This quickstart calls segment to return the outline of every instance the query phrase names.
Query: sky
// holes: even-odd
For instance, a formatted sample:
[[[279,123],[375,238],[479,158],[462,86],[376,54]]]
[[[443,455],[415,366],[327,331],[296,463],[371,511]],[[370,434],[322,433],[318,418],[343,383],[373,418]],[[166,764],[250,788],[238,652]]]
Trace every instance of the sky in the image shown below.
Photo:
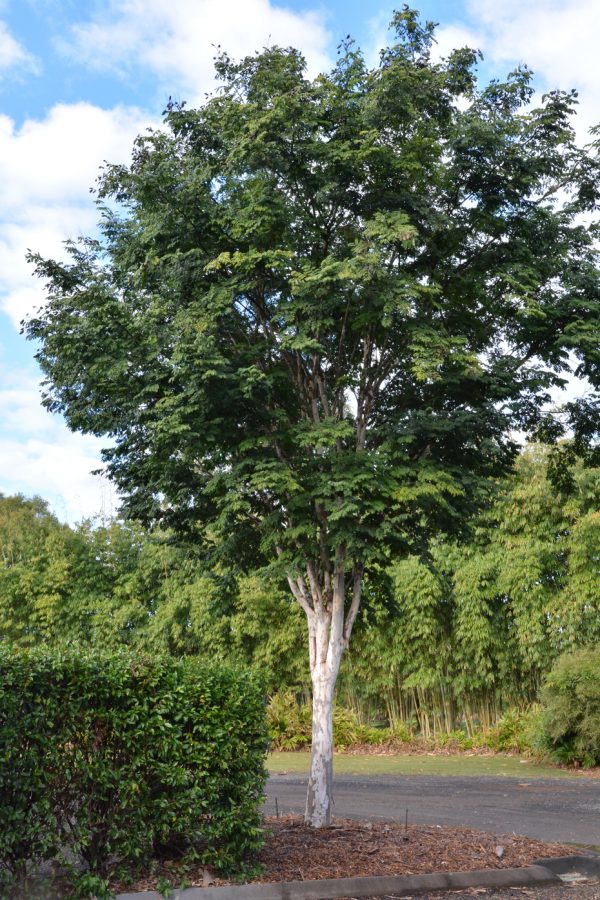
[[[107,479],[90,473],[99,468],[102,439],[71,433],[60,416],[49,414],[40,404],[41,374],[34,359],[35,347],[20,335],[20,322],[43,303],[43,291],[25,258],[28,249],[60,259],[64,240],[94,233],[97,215],[90,192],[103,161],[127,162],[135,135],[158,125],[169,96],[197,106],[212,86],[214,46],[220,45],[236,58],[271,44],[297,47],[304,53],[311,75],[330,68],[340,39],[351,33],[373,64],[387,40],[386,29],[394,7],[360,0],[101,0],[0,0],[0,493],[44,496],[58,517],[70,523],[115,512],[119,503]],[[538,90],[577,88],[580,94],[578,134],[584,142],[590,127],[600,122],[600,69],[597,58],[600,29],[600,0],[413,0],[423,17],[439,23],[436,52],[443,56],[454,47],[468,45],[483,50],[480,78],[502,77],[519,63],[527,63],[534,71]]]

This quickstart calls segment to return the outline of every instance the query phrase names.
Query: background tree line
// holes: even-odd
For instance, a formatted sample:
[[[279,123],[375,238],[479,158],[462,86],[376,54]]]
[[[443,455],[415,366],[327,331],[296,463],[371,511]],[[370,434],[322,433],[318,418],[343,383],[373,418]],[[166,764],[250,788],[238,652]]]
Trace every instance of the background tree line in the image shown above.
[[[493,725],[508,706],[523,707],[537,699],[541,681],[561,652],[600,642],[600,468],[569,467],[562,491],[555,488],[547,477],[553,454],[536,444],[521,454],[514,473],[498,483],[496,495],[478,521],[468,543],[432,543],[427,555],[393,561],[366,585],[370,601],[359,618],[354,644],[341,666],[339,703],[354,710],[363,722],[386,719],[393,725],[410,724],[427,737],[450,732],[461,722],[468,730]],[[85,522],[74,529],[57,521],[41,498],[4,497],[0,498],[0,633],[2,640],[20,646],[63,643],[87,646],[152,648],[180,656],[242,661],[265,672],[271,692],[293,690],[299,698],[310,694],[310,676],[304,650],[303,610],[290,601],[287,586],[259,570],[248,576],[211,565],[211,547],[193,551],[176,543],[168,533],[150,536],[140,527],[117,519],[101,524]]]

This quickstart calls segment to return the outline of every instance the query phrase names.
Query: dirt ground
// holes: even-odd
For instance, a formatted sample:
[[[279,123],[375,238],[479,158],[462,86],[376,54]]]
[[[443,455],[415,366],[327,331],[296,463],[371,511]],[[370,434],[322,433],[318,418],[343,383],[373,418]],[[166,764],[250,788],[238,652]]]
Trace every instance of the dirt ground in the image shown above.
[[[266,824],[270,832],[260,858],[264,872],[253,880],[263,882],[292,881],[374,875],[422,874],[437,871],[459,871],[526,866],[537,858],[572,855],[573,846],[556,843],[548,843],[515,834],[493,835],[471,829],[420,825],[405,826],[400,824],[336,819],[331,828],[315,830],[306,826],[299,816],[268,817]],[[154,890],[158,878],[168,879],[174,887],[184,881],[189,887],[225,884],[203,869],[181,873],[175,860],[165,860],[153,877],[140,879],[135,886],[113,885],[114,890]],[[455,900],[480,897],[491,900],[514,898],[542,897],[546,900],[558,900],[561,894],[528,893],[523,888],[500,892],[474,890],[430,895],[438,900],[446,896]],[[595,900],[598,895],[580,893],[585,884],[578,884],[579,893],[571,887],[565,887],[566,897],[579,900]]]

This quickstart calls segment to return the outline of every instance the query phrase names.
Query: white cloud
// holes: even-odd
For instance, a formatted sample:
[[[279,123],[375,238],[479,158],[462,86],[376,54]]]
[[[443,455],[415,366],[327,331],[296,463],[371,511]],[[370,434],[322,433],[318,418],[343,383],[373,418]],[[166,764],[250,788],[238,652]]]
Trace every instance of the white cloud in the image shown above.
[[[453,50],[467,46],[474,49],[480,49],[484,39],[482,35],[476,31],[460,25],[455,24],[451,24],[446,26],[441,26],[436,30],[435,35],[436,43],[432,49],[432,58],[437,61],[448,57]]]
[[[89,193],[103,161],[122,162],[128,160],[134,137],[148,125],[148,119],[138,110],[119,107],[106,111],[85,102],[68,105],[55,105],[44,120],[28,120],[18,130],[8,117],[0,115],[0,211],[0,304],[16,325],[43,300],[42,286],[33,280],[31,267],[24,260],[27,249],[60,258],[63,254],[62,243],[67,238],[93,232],[97,219],[97,213]]]
[[[578,117],[578,132],[581,138],[585,137],[589,128],[600,120],[597,98],[600,94],[600,67],[598,63],[598,40],[600,33],[600,3],[596,0],[506,0],[500,3],[494,0],[469,0],[468,9],[477,34],[481,37],[479,43],[487,58],[497,64],[512,67],[516,63],[527,63],[543,83],[545,89],[567,89],[576,88],[580,91],[580,109]]]
[[[519,0],[505,0],[501,5],[489,0],[470,1],[469,8],[474,20],[479,21],[490,33],[489,47],[496,58],[527,61],[540,67],[558,86],[567,87],[573,82],[582,80],[600,84],[597,62],[597,45],[600,28],[600,4],[595,0],[528,0],[527,4]]]
[[[388,10],[385,11],[381,10],[369,19],[367,23],[367,37],[365,44],[362,48],[367,65],[371,67],[376,67],[379,61],[380,51],[390,45],[391,34],[389,29],[391,16]]]
[[[137,66],[144,66],[157,76],[168,93],[182,92],[183,99],[196,104],[213,83],[213,68],[214,44],[220,44],[235,58],[261,49],[268,44],[299,47],[305,55],[311,72],[315,74],[329,66],[327,51],[329,35],[324,25],[323,13],[317,12],[296,13],[266,0],[197,0],[192,4],[187,0],[111,0],[95,19],[73,26],[71,41],[62,45],[78,61],[97,69],[127,73]]]
[[[24,259],[28,247],[45,255],[62,258],[64,239],[94,232],[98,214],[88,192],[104,159],[114,162],[127,162],[134,137],[148,125],[148,119],[138,110],[120,108],[105,110],[86,103],[54,106],[42,121],[28,120],[18,130],[8,117],[0,116],[0,306],[7,312],[15,325],[44,301],[43,285],[32,277],[32,269]],[[48,414],[41,406],[38,378],[23,372],[8,373],[0,369],[0,492],[9,493],[39,494],[48,499],[58,516],[71,522],[117,508],[115,493],[105,479],[89,474],[100,466],[99,455],[103,441],[70,432],[62,418]]]
[[[100,450],[104,442],[99,439],[70,432],[61,418],[50,414],[40,406],[39,380],[28,372],[8,372],[0,370],[0,492],[5,494],[22,493],[28,496],[39,494],[48,500],[59,518],[74,523],[85,517],[112,513],[118,506],[117,494],[105,478],[90,473],[100,467],[99,458]]]
[[[36,73],[39,71],[38,64],[32,55],[26,51],[24,47],[11,35],[5,23],[0,20],[0,79],[9,71],[17,69],[27,69]]]

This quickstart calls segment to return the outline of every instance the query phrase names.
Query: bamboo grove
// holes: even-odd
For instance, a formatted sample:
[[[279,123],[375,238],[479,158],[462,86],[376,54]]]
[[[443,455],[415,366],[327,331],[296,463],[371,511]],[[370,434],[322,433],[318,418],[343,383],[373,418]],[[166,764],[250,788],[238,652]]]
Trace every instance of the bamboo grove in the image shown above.
[[[365,586],[370,600],[357,624],[355,640],[341,668],[338,703],[354,710],[363,722],[386,719],[391,725],[410,724],[427,737],[448,733],[461,724],[467,731],[492,725],[507,707],[524,707],[537,699],[542,679],[561,652],[600,642],[600,468],[570,467],[568,483],[558,491],[546,476],[551,457],[545,448],[534,444],[521,455],[513,475],[498,483],[495,499],[480,517],[466,544],[433,544],[426,555],[394,560]],[[310,677],[304,651],[304,625],[300,608],[290,601],[286,586],[261,571],[243,575],[211,565],[210,554],[181,547],[166,534],[151,537],[134,524],[120,522],[84,523],[74,529],[57,522],[41,499],[0,498],[0,640],[24,647],[42,643],[113,647],[151,647],[182,656],[243,660],[266,673],[271,692],[293,690],[299,698],[310,696]]]

